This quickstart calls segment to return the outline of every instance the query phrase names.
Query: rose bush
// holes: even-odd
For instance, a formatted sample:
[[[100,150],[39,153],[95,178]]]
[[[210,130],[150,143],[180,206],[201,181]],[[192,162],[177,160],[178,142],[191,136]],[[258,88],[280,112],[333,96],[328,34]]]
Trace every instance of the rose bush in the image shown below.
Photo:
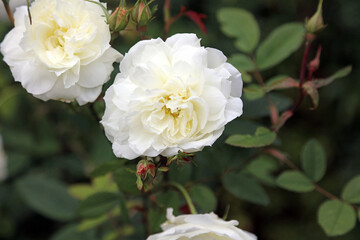
[[[102,121],[107,137],[113,144],[113,149],[116,156],[133,159],[141,155],[152,156],[175,156],[179,151],[190,152],[200,151],[204,146],[212,145],[223,132],[225,124],[242,114],[242,102],[240,98],[242,93],[242,83],[241,74],[230,64],[226,62],[227,59],[221,51],[211,48],[200,47],[200,41],[195,34],[177,34],[165,40],[155,39],[141,41],[134,45],[125,56],[120,65],[120,72],[116,77],[114,84],[106,91],[105,98],[106,108]]]
[[[109,28],[105,21],[103,10],[98,4],[80,0],[37,0],[30,6],[32,24],[30,23],[26,6],[18,7],[14,15],[15,21],[15,27],[6,36],[1,45],[1,52],[4,56],[4,60],[10,67],[15,80],[21,83],[25,89],[36,97],[46,101],[50,99],[66,101],[67,102],[75,100],[81,105],[95,100],[101,92],[102,86],[108,79],[113,69],[112,64],[123,56],[110,46],[109,42],[111,38]]]
[[[1,134],[0,137],[0,181],[4,180],[7,176],[7,158],[5,152],[3,148],[3,144]]]
[[[207,239],[230,240],[255,240],[258,238],[252,234],[235,227],[239,223],[235,220],[227,221],[220,219],[217,215],[213,213],[207,214],[196,214],[182,215],[175,217],[173,214],[173,209],[167,209],[167,221],[161,227],[163,230],[163,232],[149,236],[146,240],[162,240],[169,239],[173,240],[182,239],[191,239],[196,240]]]

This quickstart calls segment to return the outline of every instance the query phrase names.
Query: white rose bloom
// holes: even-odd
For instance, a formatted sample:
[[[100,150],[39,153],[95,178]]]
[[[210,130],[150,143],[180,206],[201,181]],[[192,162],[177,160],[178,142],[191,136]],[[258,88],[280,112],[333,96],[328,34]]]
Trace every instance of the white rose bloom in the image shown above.
[[[95,100],[101,92],[102,86],[108,79],[113,69],[112,64],[123,56],[110,46],[109,42],[111,38],[109,28],[105,21],[103,9],[98,5],[84,0],[35,0],[31,6],[32,25],[30,23],[26,6],[17,7],[14,15],[15,21],[15,27],[6,36],[1,45],[1,52],[4,56],[4,60],[10,67],[15,80],[21,83],[25,89],[36,97],[46,101],[50,99],[69,102],[75,100],[81,105]]]
[[[102,121],[107,137],[113,144],[113,149],[116,156],[133,159],[141,155],[154,157],[158,155],[169,156],[176,155],[179,150],[187,153],[199,151],[205,146],[211,146],[222,133],[226,124],[242,114],[242,102],[240,98],[242,93],[242,82],[241,75],[227,60],[223,53],[217,49],[200,47],[200,41],[195,34],[177,34],[164,41],[157,39],[140,41],[131,48],[124,58],[120,65],[120,72],[116,77],[114,84],[106,91],[105,98],[106,108]]]
[[[3,145],[1,135],[0,136],[0,181],[4,180],[7,176],[7,160],[4,149],[3,150]]]
[[[240,229],[234,226],[238,225],[238,221],[234,220],[230,221],[225,221],[221,219],[214,213],[206,214],[181,215],[176,217],[173,214],[173,209],[167,209],[167,222],[161,225],[163,232],[149,236],[147,240],[209,240],[255,240],[258,238],[256,236]]]

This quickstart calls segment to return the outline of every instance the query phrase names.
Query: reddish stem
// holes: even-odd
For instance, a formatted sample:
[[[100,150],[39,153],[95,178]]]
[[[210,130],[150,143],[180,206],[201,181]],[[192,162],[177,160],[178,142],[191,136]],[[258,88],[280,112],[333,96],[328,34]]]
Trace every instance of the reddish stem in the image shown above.
[[[9,19],[13,26],[14,24],[15,26],[14,21],[15,23],[14,19],[13,14],[9,5],[9,3],[10,2],[6,1],[3,0],[3,3],[7,14]]]
[[[275,106],[269,96],[266,93],[266,100],[267,100],[270,112],[271,121],[273,126],[277,123],[279,117],[278,112]],[[265,84],[263,78],[261,74],[257,68],[256,67],[253,73],[258,82],[263,89],[265,86]],[[251,58],[255,66],[255,60],[253,55],[251,55]]]
[[[288,166],[289,168],[300,171],[300,169],[294,164],[289,160],[285,154],[281,152],[276,149],[272,148],[268,148],[268,149],[263,150],[276,158],[280,160]]]
[[[297,171],[301,171],[297,166],[288,159],[286,155],[276,149],[270,148],[266,149],[263,151],[266,152],[278,159],[284,163],[290,168]],[[332,200],[336,200],[341,201],[338,197],[327,191],[321,187],[317,184],[316,183],[312,183],[316,191],[321,194],[327,198]],[[346,204],[348,204],[356,210],[359,210],[360,208],[358,206],[348,203]]]
[[[164,21],[165,23],[163,31],[163,40],[166,40],[168,33],[172,24],[178,19],[182,16],[183,16],[186,11],[186,8],[184,7],[182,7],[180,11],[176,16],[172,17],[171,17],[170,13],[170,9],[166,10],[165,9],[165,5],[169,4],[169,8],[170,7],[170,0],[168,0],[165,2],[164,9]],[[168,1],[169,3],[167,3]]]
[[[311,41],[307,40],[306,39],[304,55],[303,56],[301,68],[300,73],[299,81],[300,87],[299,87],[301,92],[303,91],[302,88],[303,83],[305,82],[305,78],[307,62],[308,57],[310,48],[311,46]]]
[[[303,89],[303,85],[305,81],[306,71],[308,59],[308,57],[312,41],[316,39],[316,36],[311,34],[307,34],[305,40],[305,49],[304,54],[302,59],[302,63],[300,71],[299,84],[299,89],[300,93],[298,98],[295,103],[288,112],[288,117],[280,124],[282,125],[278,125],[275,129],[276,132],[280,130],[281,126],[283,126],[287,120],[291,118],[293,115],[295,111],[301,103],[306,94],[304,90]]]

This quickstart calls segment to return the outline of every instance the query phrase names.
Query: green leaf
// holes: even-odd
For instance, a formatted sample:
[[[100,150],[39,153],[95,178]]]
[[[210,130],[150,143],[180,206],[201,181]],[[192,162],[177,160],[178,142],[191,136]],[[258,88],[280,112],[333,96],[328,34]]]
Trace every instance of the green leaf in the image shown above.
[[[13,176],[17,174],[22,171],[30,165],[30,157],[25,154],[21,153],[9,152],[8,155],[8,159],[7,163],[8,173],[9,176]]]
[[[241,76],[244,83],[250,83],[252,80],[252,76],[249,74],[245,72],[244,73],[243,71]]]
[[[276,181],[274,175],[273,177],[273,173],[279,169],[279,165],[278,165],[276,160],[273,158],[267,155],[260,155],[260,156],[255,159],[254,159],[246,166],[245,171],[251,174],[265,184],[272,186],[276,186]]]
[[[184,165],[180,165],[172,166],[170,169],[168,174],[170,181],[179,183],[184,185],[185,184],[190,180],[193,170],[192,164],[188,164]]]
[[[150,208],[149,211],[149,216],[148,214],[149,220],[149,224],[152,231],[153,232],[159,232],[162,230],[160,226],[162,226],[160,225],[166,221],[166,215],[164,211],[161,211],[155,208]]]
[[[296,170],[289,170],[284,172],[278,177],[276,181],[278,186],[287,190],[297,192],[309,192],[314,190],[314,188],[313,184],[307,177],[307,176],[300,172]]]
[[[342,193],[342,199],[351,203],[360,203],[360,175],[357,175],[357,176],[351,179],[345,186]]]
[[[269,110],[268,103],[265,97],[262,97],[262,98],[255,100],[250,101],[245,98],[243,98],[244,111],[243,117],[250,118],[258,118],[262,117],[269,116],[270,112]],[[292,106],[293,102],[291,98],[275,93],[269,93],[268,95],[272,101],[279,112],[281,112],[287,109]]]
[[[256,131],[256,129],[260,126],[258,122],[253,121],[242,118],[239,118],[235,119],[226,125],[224,133],[225,136],[227,136],[235,134],[251,134]],[[196,157],[203,152],[202,150],[200,153],[197,153]],[[211,148],[206,148],[205,150],[209,149],[213,149],[213,147]],[[223,148],[222,145],[221,148]]]
[[[313,139],[307,142],[304,147],[302,151],[301,161],[303,169],[309,178],[316,182],[321,180],[323,177],[325,173],[326,169],[326,158],[325,153],[321,145],[317,140]]]
[[[118,237],[118,235],[117,231],[113,231],[111,232],[107,232],[104,236],[102,240],[116,240]]]
[[[328,200],[321,205],[318,210],[318,222],[328,236],[339,236],[344,234],[348,232],[354,228],[356,223],[356,213],[354,209],[350,206],[339,201],[333,200]]]
[[[253,51],[253,49],[257,46],[260,36],[260,32],[258,24],[256,20],[253,15],[249,12],[243,9],[235,8],[221,8],[217,13],[217,17],[221,24],[221,28],[224,33],[228,36],[232,37],[236,37],[236,47],[240,50],[248,53]]]
[[[238,54],[233,54],[229,59],[228,61],[236,68],[241,72],[251,71],[254,70],[255,66],[253,62],[250,57],[244,54],[236,53]]]
[[[97,191],[94,187],[89,184],[75,184],[70,186],[69,186],[68,190],[71,195],[75,198],[80,200],[84,200],[85,199],[91,195],[95,194]]]
[[[89,219],[85,219],[77,226],[77,230],[82,232],[96,227],[105,222],[108,220],[108,216],[109,215],[105,214],[101,216],[96,218]],[[112,217],[115,217],[119,215],[120,214],[120,210],[119,208],[115,208],[110,212]]]
[[[262,43],[259,47],[256,53],[256,62],[257,66],[260,70],[264,70],[272,67],[276,65],[288,57],[300,47],[304,41],[305,31],[304,27],[302,23],[289,23],[281,26],[274,30]]]
[[[276,133],[271,131],[268,129],[264,127],[258,127],[254,135],[250,135],[246,134],[246,135],[237,134],[229,137],[226,141],[227,144],[238,147],[243,147],[247,148],[260,147],[266,146],[271,144],[275,141],[276,137]]]
[[[164,209],[169,208],[173,208],[176,214],[178,212],[177,210],[179,207],[180,203],[179,201],[180,197],[178,193],[178,192],[170,190],[171,191],[161,192],[155,195],[158,201],[158,205],[159,203]]]
[[[131,172],[127,169],[126,168],[122,168],[117,170],[114,172],[114,179],[120,191],[125,193],[134,194],[140,194],[140,192],[137,188],[136,183],[136,174]]]
[[[297,88],[299,87],[299,83],[295,80],[287,76],[281,75],[280,76],[276,76],[270,79],[266,82],[265,87],[266,92],[269,92],[273,90],[287,89],[290,88]]]
[[[96,227],[105,222],[108,218],[106,214],[105,214],[101,216],[96,218],[88,219],[83,220],[79,225],[78,224],[77,230],[81,232],[84,231],[95,228]]]
[[[204,185],[196,185],[191,188],[189,192],[190,192],[191,199],[195,202],[196,206],[200,206],[199,207],[202,211],[203,212],[210,212],[215,210],[217,202],[217,200],[212,190],[208,187]]]
[[[116,160],[116,161],[109,162],[102,164],[98,167],[92,172],[90,173],[90,177],[94,178],[105,175],[106,174],[110,172],[112,172],[121,167],[124,165],[124,161],[120,160]]]
[[[325,79],[317,79],[312,81],[314,85],[315,88],[318,88],[326,86],[330,84],[337,79],[342,78],[350,74],[352,70],[352,66],[348,66],[339,70],[331,76]]]
[[[24,153],[28,155],[32,151],[33,147],[35,144],[32,136],[30,132],[22,131],[18,129],[14,130],[15,129],[6,129],[6,127],[2,133],[3,139],[5,146],[9,146],[9,148],[14,149],[16,149],[17,154],[18,153]]]
[[[18,86],[9,86],[1,91],[0,96],[0,114],[1,118],[6,119],[11,119],[16,116],[17,108],[18,110],[19,100],[20,100],[19,96],[22,92]]]
[[[92,180],[92,184],[93,186],[97,191],[98,192],[104,191],[109,192],[119,192],[117,191],[118,189],[116,183],[115,183],[112,175],[110,174],[105,175],[100,177],[98,177]]]
[[[61,221],[67,221],[74,218],[76,216],[78,201],[71,197],[68,192],[66,186],[60,182],[56,180],[48,178],[44,176],[36,176],[30,175],[20,179],[16,183],[16,188],[25,201],[31,208],[40,213],[50,218]]]
[[[257,84],[251,84],[244,88],[244,96],[245,96],[247,100],[255,100],[260,98],[264,96],[266,91]]]
[[[118,189],[112,178],[111,174],[109,174],[104,176],[98,177],[92,180],[92,184],[83,184],[85,183],[76,184],[69,186],[68,190],[71,195],[76,198],[80,200],[83,200],[96,193],[105,191],[108,192],[118,192]]]
[[[241,173],[229,173],[223,177],[222,181],[225,189],[235,196],[241,199],[254,203],[261,205],[269,205],[270,200],[263,188],[253,179]]]
[[[76,225],[68,225],[66,226],[55,233],[55,235],[51,237],[51,240],[70,240],[68,239],[75,240],[85,240],[83,239],[90,240],[94,240],[96,239],[96,235],[94,230],[87,231],[83,232],[78,231]]]
[[[92,195],[80,203],[79,210],[79,212],[82,217],[89,218],[96,218],[106,213],[112,209],[118,204],[119,204],[119,195],[115,193],[107,192],[101,192],[93,195]]]
[[[313,107],[311,109],[313,110],[317,108],[319,103],[319,94],[317,89],[312,81],[310,82],[306,82],[303,84],[303,88],[312,101],[313,105]]]

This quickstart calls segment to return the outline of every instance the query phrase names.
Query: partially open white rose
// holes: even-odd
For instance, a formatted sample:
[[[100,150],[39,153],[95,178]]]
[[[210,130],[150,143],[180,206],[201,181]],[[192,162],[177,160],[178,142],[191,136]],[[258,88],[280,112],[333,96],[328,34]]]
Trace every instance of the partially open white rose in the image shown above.
[[[4,180],[7,176],[7,158],[5,152],[3,148],[3,144],[1,134],[0,137],[0,181]]]
[[[225,221],[219,218],[216,214],[212,213],[208,214],[196,214],[182,215],[175,217],[173,214],[173,209],[167,209],[167,221],[161,227],[163,230],[163,232],[149,236],[147,240],[209,240],[255,240],[258,238],[252,234],[235,227],[239,223],[235,220],[229,221]]]
[[[242,114],[242,102],[240,98],[242,91],[242,82],[241,75],[233,66],[226,62],[226,58],[222,52],[216,49],[200,47],[200,41],[195,34],[178,34],[168,38],[165,42],[160,39],[144,40],[134,45],[125,56],[120,65],[120,72],[116,77],[114,84],[108,89],[105,95],[106,110],[102,121],[107,137],[113,144],[113,149],[116,156],[132,159],[142,155],[154,157],[158,155],[169,156],[176,155],[179,150],[185,152],[193,152],[201,150],[205,146],[212,145],[223,132],[225,124]]]
[[[102,86],[108,79],[113,69],[112,64],[123,56],[110,46],[109,42],[111,38],[109,28],[105,21],[103,9],[98,5],[84,0],[37,0],[32,3],[30,10],[32,18],[32,25],[30,23],[26,6],[18,7],[14,15],[15,21],[15,27],[6,36],[1,45],[1,52],[4,56],[4,60],[10,67],[16,82],[20,82],[27,91],[36,97],[46,101],[50,99],[66,101],[67,102],[75,100],[81,105],[95,100],[101,92]]]

